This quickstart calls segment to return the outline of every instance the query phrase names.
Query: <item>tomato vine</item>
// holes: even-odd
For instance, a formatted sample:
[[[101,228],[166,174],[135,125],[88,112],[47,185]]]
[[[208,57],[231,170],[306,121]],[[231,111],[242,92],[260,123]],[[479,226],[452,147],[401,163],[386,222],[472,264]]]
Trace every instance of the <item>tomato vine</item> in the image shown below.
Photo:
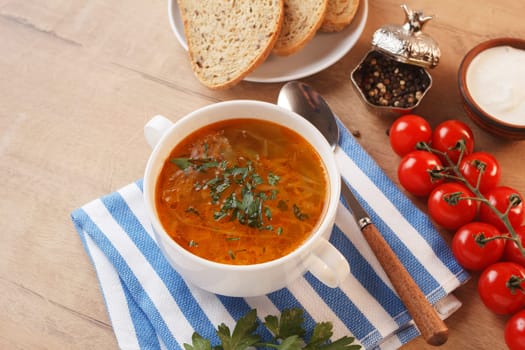
[[[476,184],[472,185],[464,176],[461,172],[459,167],[467,149],[466,144],[464,139],[460,139],[452,149],[459,152],[458,160],[455,162],[451,159],[448,152],[444,152],[431,147],[431,145],[425,142],[418,142],[415,149],[426,151],[437,155],[443,159],[445,164],[443,168],[437,168],[429,171],[429,177],[437,179],[445,179],[459,182],[466,186],[475,196],[473,197],[461,197],[457,192],[448,196],[443,199],[452,204],[457,203],[457,201],[471,199],[479,202],[489,207],[492,212],[500,219],[507,230],[509,234],[490,238],[491,240],[496,239],[504,239],[512,241],[516,243],[523,256],[525,256],[525,248],[509,219],[509,213],[512,208],[522,204],[522,199],[519,193],[514,193],[509,196],[509,204],[503,213],[491,203],[480,190],[479,186],[482,178],[486,170],[486,164],[482,161],[476,161],[476,167],[479,172]],[[484,240],[479,239],[480,243]]]

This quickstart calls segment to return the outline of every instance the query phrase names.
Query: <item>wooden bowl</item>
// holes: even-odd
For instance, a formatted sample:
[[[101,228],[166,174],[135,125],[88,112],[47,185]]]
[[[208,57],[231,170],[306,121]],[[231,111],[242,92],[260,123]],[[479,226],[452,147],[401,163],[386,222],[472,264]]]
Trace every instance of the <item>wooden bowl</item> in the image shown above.
[[[519,124],[509,122],[490,114],[481,107],[474,99],[469,90],[467,79],[467,72],[471,63],[476,56],[485,50],[496,47],[503,46],[509,46],[518,49],[525,50],[525,40],[514,38],[498,38],[483,42],[477,45],[468,52],[463,59],[459,67],[458,78],[459,90],[463,101],[463,105],[469,117],[482,128],[489,132],[501,137],[514,140],[518,140],[525,139],[525,114],[523,117],[523,123]]]

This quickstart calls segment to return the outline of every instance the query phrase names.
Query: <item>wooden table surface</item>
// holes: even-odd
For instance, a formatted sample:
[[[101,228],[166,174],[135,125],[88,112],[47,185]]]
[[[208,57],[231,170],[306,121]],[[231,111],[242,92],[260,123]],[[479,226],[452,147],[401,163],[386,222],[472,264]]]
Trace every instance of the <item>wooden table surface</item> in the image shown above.
[[[93,267],[70,220],[70,211],[93,199],[113,191],[142,177],[149,150],[143,138],[143,126],[154,114],[162,114],[174,120],[195,109],[214,102],[242,98],[275,102],[282,83],[267,84],[244,82],[227,91],[211,91],[194,79],[185,53],[169,28],[166,0],[141,1],[21,0],[0,0],[0,181],[5,188],[0,200],[0,349],[116,349],[117,345]],[[503,0],[447,0],[435,1],[413,0],[408,6],[436,16],[424,29],[439,42],[442,53],[440,65],[431,72],[435,83],[416,112],[427,117],[433,127],[445,119],[455,118],[466,122],[473,129],[478,149],[495,153],[503,169],[502,182],[525,193],[525,142],[510,142],[487,134],[469,120],[462,108],[457,87],[457,69],[464,54],[478,42],[502,36],[525,37],[523,1]],[[357,44],[343,59],[322,72],[302,79],[320,91],[349,129],[360,133],[359,142],[395,182],[398,157],[391,151],[385,132],[393,120],[370,113],[357,95],[349,79],[350,72],[369,49],[372,33],[383,24],[404,22],[404,15],[397,0],[369,0],[369,15],[365,30]],[[494,315],[484,308],[476,292],[477,274],[455,293],[465,305],[446,322],[450,328],[450,339],[443,349],[505,349],[502,332],[507,317]],[[420,339],[416,339],[402,349],[431,349]],[[423,201],[414,198],[416,204],[426,211]],[[446,240],[450,240],[450,232],[441,231]]]

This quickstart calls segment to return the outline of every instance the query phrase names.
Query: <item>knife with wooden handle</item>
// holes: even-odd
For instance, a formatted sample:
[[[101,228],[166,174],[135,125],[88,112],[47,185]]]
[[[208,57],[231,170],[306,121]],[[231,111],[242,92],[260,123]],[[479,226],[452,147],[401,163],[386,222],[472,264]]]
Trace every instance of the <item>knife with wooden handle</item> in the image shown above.
[[[444,344],[448,339],[448,328],[439,316],[433,306],[430,304],[421,290],[384,238],[372,222],[368,214],[357,200],[346,183],[341,178],[342,182],[341,190],[343,197],[349,206],[356,221],[362,233],[391,282],[395,290],[411,315],[422,336],[428,344],[436,346]]]

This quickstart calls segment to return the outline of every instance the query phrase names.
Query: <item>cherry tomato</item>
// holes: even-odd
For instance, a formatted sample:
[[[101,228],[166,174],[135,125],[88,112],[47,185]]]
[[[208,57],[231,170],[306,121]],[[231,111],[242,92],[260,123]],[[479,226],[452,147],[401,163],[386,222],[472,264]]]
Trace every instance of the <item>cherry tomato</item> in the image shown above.
[[[413,114],[408,114],[400,117],[394,121],[389,131],[389,138],[392,149],[401,157],[416,149],[415,147],[418,142],[430,143],[432,134],[431,128],[428,122],[421,116]]]
[[[505,186],[500,186],[492,189],[485,193],[485,196],[489,203],[502,213],[504,213],[508,208],[510,204],[510,198],[515,195],[517,195],[516,199],[520,202],[511,208],[508,214],[508,218],[513,228],[516,229],[522,224],[525,216],[525,210],[523,200],[523,196],[513,188]],[[479,215],[481,221],[489,223],[497,227],[501,232],[508,232],[508,230],[501,219],[495,214],[489,206],[483,203],[480,207]]]
[[[498,262],[487,267],[480,276],[478,282],[478,292],[484,305],[493,312],[499,314],[508,314],[516,312],[525,306],[525,292],[521,288],[525,288],[525,283],[521,283],[525,276],[525,267],[511,262]]]
[[[501,174],[501,170],[498,162],[494,156],[485,152],[475,152],[464,157],[460,164],[459,169],[461,173],[470,184],[475,187],[477,185],[479,177],[479,190],[483,193],[497,186],[500,180]],[[480,172],[483,168],[482,174],[480,178]]]
[[[417,196],[427,196],[442,180],[440,179],[432,179],[429,173],[430,170],[443,168],[441,161],[438,156],[426,151],[412,151],[402,158],[398,167],[398,178],[402,186],[410,193]]]
[[[467,269],[479,271],[496,262],[502,257],[505,247],[506,241],[503,239],[497,239],[491,240],[480,246],[476,241],[476,237],[482,234],[484,238],[489,238],[501,235],[498,229],[489,224],[481,222],[470,222],[460,227],[453,236],[451,244],[452,251],[460,265]]]
[[[511,261],[519,264],[525,267],[525,257],[519,249],[517,244],[513,241],[507,241],[503,255],[503,259],[507,261]],[[520,226],[519,228],[515,229],[515,231],[522,245],[525,245],[525,226]]]
[[[464,154],[465,155],[472,153],[474,146],[474,137],[470,128],[464,123],[458,120],[447,120],[438,125],[433,131],[431,144],[434,149],[447,153],[452,162],[456,164],[459,158],[460,151],[456,149],[453,149],[462,138],[464,140],[466,148]],[[450,165],[445,162],[446,166]]]
[[[505,326],[504,333],[505,342],[510,350],[521,350],[525,349],[525,310],[521,310],[511,317],[507,322]]]
[[[471,199],[474,195],[465,185],[453,182],[441,184],[432,191],[427,201],[427,204],[430,217],[438,224],[443,227],[449,229],[456,229],[474,220],[477,213],[477,202]],[[458,197],[456,201],[450,202],[448,198],[453,199],[450,195],[458,193]]]

